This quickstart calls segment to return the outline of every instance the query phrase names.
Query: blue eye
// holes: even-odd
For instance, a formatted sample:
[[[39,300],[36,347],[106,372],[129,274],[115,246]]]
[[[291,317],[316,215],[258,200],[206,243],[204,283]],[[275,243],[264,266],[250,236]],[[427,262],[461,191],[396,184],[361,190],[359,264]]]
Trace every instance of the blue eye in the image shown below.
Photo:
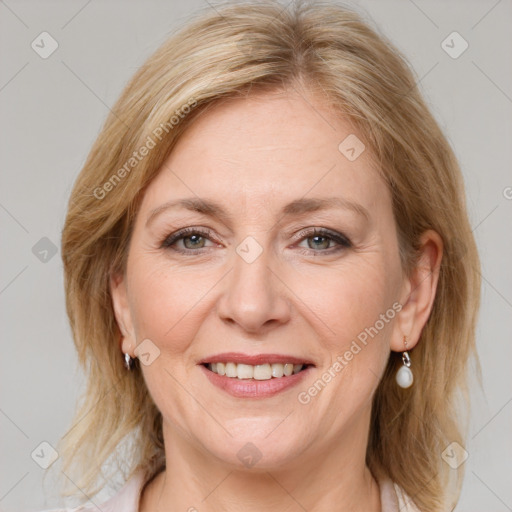
[[[350,248],[352,245],[349,239],[344,235],[322,228],[316,228],[309,231],[305,230],[299,233],[301,240],[306,241],[309,249],[314,252],[330,252],[328,253],[336,252],[343,249]],[[332,247],[333,241],[338,247]]]
[[[172,248],[178,252],[187,253],[185,252],[196,251],[205,248],[205,242],[210,239],[211,234],[210,230],[203,230],[196,228],[186,228],[170,235],[162,242],[162,248]],[[184,249],[174,248],[174,246],[181,241],[183,242]]]
[[[191,227],[177,231],[166,237],[161,244],[161,248],[172,250],[179,253],[191,255],[201,253],[203,249],[208,249],[214,247],[214,243],[206,246],[207,242],[212,242],[213,236],[211,230]],[[304,230],[298,233],[301,242],[307,241],[308,249],[299,251],[305,254],[325,253],[330,254],[352,247],[350,240],[345,236],[339,233],[322,228],[313,228],[315,229]]]

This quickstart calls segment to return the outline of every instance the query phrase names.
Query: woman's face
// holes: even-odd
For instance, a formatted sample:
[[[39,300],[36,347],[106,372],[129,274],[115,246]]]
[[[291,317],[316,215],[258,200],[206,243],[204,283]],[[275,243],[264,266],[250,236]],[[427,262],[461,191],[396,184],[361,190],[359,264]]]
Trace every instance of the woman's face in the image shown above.
[[[311,455],[327,454],[344,439],[350,439],[353,447],[366,445],[372,398],[392,348],[400,351],[402,336],[399,317],[404,285],[390,195],[383,180],[373,168],[369,154],[354,137],[355,129],[329,112],[315,97],[281,92],[255,95],[221,104],[198,118],[181,139],[145,194],[134,226],[125,275],[114,281],[113,292],[117,318],[124,332],[123,351],[139,356],[145,381],[164,421],[164,437],[193,448],[197,454],[239,466],[280,467],[306,460]],[[223,369],[235,377],[222,376],[205,367],[209,362],[232,363]],[[292,369],[283,363],[308,364],[305,370],[290,376],[270,377]]]

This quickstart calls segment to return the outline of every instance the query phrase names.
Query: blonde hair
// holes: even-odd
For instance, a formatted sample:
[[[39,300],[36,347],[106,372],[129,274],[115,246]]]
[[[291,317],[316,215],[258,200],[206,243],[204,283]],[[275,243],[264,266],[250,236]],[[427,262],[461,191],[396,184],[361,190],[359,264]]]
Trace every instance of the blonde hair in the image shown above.
[[[475,354],[475,325],[480,293],[479,259],[466,212],[463,180],[453,152],[418,91],[416,79],[398,51],[355,13],[335,4],[298,2],[286,10],[276,2],[233,3],[201,12],[165,43],[140,68],[124,90],[92,148],[72,192],[62,238],[67,309],[80,362],[87,376],[87,387],[72,426],[60,444],[64,472],[85,494],[95,495],[107,461],[117,456],[119,469],[125,466],[128,479],[136,469],[144,468],[149,479],[165,466],[161,415],[151,399],[138,364],[128,373],[124,366],[109,288],[109,275],[124,269],[131,229],[144,190],[153,179],[184,130],[203,112],[221,100],[261,91],[303,84],[320,93],[338,114],[351,120],[379,163],[391,191],[403,267],[408,272],[414,267],[419,238],[424,231],[431,228],[441,235],[445,247],[433,310],[413,353],[415,382],[412,388],[402,391],[393,380],[400,363],[400,355],[393,352],[374,397],[366,462],[374,475],[386,475],[403,488],[422,511],[444,510],[450,498],[454,504],[460,492],[463,465],[455,473],[441,460],[441,453],[453,440],[464,446],[465,422],[456,408],[461,397],[466,398],[468,360]],[[148,150],[143,158],[133,157],[144,145]],[[450,471],[458,476],[452,495]],[[120,456],[119,448],[127,438],[132,440]]]

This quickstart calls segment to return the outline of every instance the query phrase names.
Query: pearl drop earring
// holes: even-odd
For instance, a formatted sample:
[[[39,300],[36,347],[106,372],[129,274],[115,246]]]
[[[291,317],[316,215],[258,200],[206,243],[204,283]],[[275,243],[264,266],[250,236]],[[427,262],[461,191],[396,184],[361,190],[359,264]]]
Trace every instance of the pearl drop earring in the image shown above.
[[[133,360],[129,354],[128,353],[124,353],[124,358],[125,360],[124,364],[126,369],[130,371],[132,369],[133,365]]]
[[[413,374],[410,368],[411,362],[409,354],[407,350],[407,340],[404,335],[404,345],[406,349],[402,354],[402,360],[403,364],[397,372],[396,375],[396,381],[399,386],[403,388],[408,388],[412,385],[413,381]]]

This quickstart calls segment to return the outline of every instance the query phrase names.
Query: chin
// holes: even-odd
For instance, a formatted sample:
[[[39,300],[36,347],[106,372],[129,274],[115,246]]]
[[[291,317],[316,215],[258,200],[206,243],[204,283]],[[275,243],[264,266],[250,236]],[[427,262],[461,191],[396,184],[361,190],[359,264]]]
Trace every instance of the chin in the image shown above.
[[[298,457],[305,449],[304,438],[297,429],[284,429],[280,432],[266,428],[258,428],[252,420],[246,429],[240,428],[238,432],[231,437],[224,431],[217,444],[212,444],[213,438],[206,440],[203,445],[211,454],[224,463],[231,465],[238,469],[263,470],[275,470],[288,464]],[[274,430],[279,423],[274,421],[273,426]]]

